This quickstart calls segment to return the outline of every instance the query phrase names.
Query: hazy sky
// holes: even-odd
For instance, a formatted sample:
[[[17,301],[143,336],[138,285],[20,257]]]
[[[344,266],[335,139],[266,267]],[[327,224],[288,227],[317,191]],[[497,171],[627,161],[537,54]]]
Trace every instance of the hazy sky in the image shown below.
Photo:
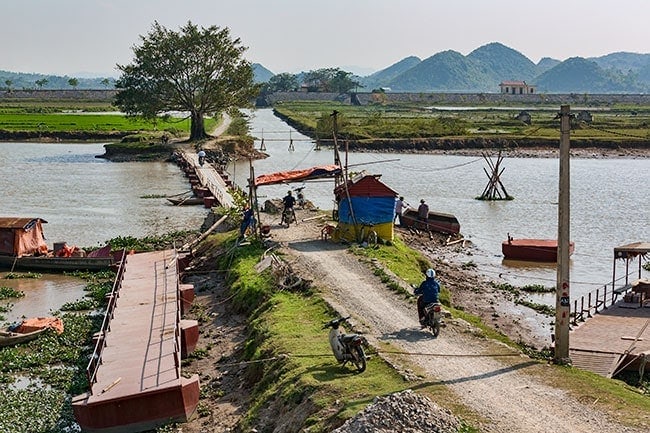
[[[139,36],[149,32],[154,21],[174,31],[189,21],[204,27],[212,26],[226,27],[248,47],[245,56],[249,61],[261,64],[275,73],[305,71],[328,67],[337,67],[365,75],[412,55],[425,59],[438,52],[451,49],[464,55],[489,42],[499,42],[522,53],[536,63],[544,56],[564,60],[570,57],[592,57],[620,51],[650,53],[650,0],[547,0],[535,2],[515,0],[172,0],[4,0],[1,8],[0,41],[0,70],[78,76],[82,73],[117,76],[116,64],[129,64],[132,59],[132,47],[140,43]]]

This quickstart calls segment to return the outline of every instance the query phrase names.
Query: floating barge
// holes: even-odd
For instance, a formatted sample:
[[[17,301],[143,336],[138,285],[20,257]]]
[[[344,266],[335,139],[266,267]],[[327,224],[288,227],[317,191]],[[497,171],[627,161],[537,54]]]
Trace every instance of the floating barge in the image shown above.
[[[505,259],[541,262],[557,262],[558,244],[557,239],[515,239],[509,236],[508,239],[502,242],[502,252]],[[569,256],[573,254],[575,247],[574,242],[569,242]]]
[[[402,214],[401,218],[402,226],[415,229],[450,234],[460,234],[460,226],[459,222],[455,216],[451,214],[429,211],[427,225],[418,220],[418,211],[414,209],[408,209]]]

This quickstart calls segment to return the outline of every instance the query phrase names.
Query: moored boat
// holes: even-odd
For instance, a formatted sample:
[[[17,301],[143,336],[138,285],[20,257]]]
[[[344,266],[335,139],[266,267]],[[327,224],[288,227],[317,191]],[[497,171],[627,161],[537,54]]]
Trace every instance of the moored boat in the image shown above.
[[[108,255],[101,255],[93,254],[86,256],[85,252],[76,247],[70,247],[63,243],[53,251],[49,251],[44,239],[42,224],[48,222],[40,218],[8,217],[0,217],[0,268],[12,270],[52,272],[56,272],[82,270],[93,271],[109,269],[114,263],[114,259],[108,246]]]
[[[188,197],[184,198],[167,198],[168,201],[174,205],[178,206],[181,205],[203,205],[204,203],[204,198],[200,197]]]
[[[544,262],[557,262],[558,248],[558,243],[556,239],[515,239],[509,236],[508,239],[502,242],[502,252],[505,259]],[[573,254],[575,246],[574,242],[569,242],[569,255]]]
[[[428,220],[425,228],[424,223],[418,220],[418,211],[415,209],[408,209],[401,215],[402,226],[410,228],[452,234],[456,234],[460,233],[460,225],[457,219],[454,215],[444,213],[429,211],[428,216]]]
[[[53,329],[59,334],[63,332],[63,323],[60,318],[50,317],[48,318],[38,318],[26,319],[18,325],[12,326],[9,327],[0,331],[0,347],[12,346],[28,342],[35,339],[49,329]]]

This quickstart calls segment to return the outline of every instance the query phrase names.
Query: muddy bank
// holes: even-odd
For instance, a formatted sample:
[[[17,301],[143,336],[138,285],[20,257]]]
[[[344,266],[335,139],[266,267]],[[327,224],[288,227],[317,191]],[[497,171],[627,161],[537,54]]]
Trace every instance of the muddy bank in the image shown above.
[[[0,130],[0,140],[9,141],[34,141],[47,142],[70,141],[119,141],[124,137],[133,133],[121,131],[105,131],[101,132],[87,131],[50,131],[46,132],[40,131],[14,131]]]

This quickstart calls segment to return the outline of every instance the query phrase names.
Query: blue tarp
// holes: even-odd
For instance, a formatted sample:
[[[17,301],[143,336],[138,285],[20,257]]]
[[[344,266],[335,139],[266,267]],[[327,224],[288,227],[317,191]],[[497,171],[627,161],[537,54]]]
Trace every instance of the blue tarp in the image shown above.
[[[393,222],[395,201],[394,197],[351,197],[352,207],[357,224],[370,224],[372,225]],[[345,198],[339,202],[339,221],[348,224],[355,224],[351,217],[348,199]]]

